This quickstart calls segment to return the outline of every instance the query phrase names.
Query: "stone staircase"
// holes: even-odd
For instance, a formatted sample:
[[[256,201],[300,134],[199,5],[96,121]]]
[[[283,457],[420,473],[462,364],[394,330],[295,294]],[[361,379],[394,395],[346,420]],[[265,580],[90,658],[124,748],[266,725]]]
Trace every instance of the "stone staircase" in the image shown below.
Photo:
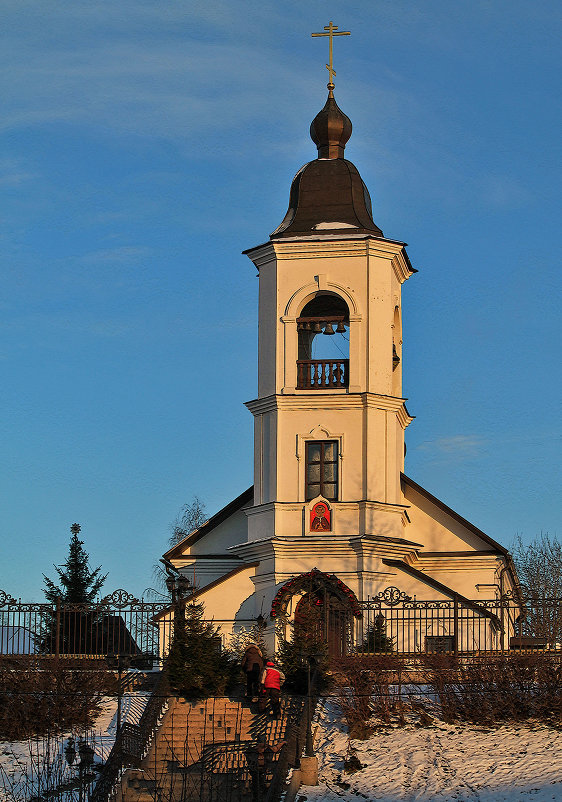
[[[288,726],[298,719],[302,711],[302,701],[288,697],[282,701],[281,716],[276,720],[258,711],[256,706],[235,698],[223,697],[213,698],[193,705],[180,698],[172,697],[149,751],[138,769],[127,769],[123,775],[116,796],[117,802],[244,802],[256,796],[256,779],[257,753],[270,746],[268,757],[273,761],[287,735]],[[272,762],[266,768],[262,758],[259,771],[260,797],[272,770]]]

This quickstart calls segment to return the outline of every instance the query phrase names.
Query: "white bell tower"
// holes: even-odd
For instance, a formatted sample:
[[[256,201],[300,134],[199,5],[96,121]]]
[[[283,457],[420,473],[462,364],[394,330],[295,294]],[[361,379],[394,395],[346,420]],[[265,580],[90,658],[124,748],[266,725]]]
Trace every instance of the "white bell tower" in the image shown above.
[[[248,510],[249,542],[276,537],[306,536],[311,530],[331,532],[333,537],[375,535],[402,538],[407,518],[400,482],[404,456],[404,429],[412,421],[402,397],[401,285],[414,273],[402,242],[387,239],[373,221],[369,194],[355,166],[344,158],[345,145],[351,135],[351,122],[337,105],[330,87],[327,102],[311,124],[311,136],[318,149],[318,158],[302,167],[292,182],[288,214],[267,243],[246,251],[259,272],[259,361],[258,398],[247,404],[255,419],[254,507]],[[313,506],[321,501],[327,513],[319,522]]]

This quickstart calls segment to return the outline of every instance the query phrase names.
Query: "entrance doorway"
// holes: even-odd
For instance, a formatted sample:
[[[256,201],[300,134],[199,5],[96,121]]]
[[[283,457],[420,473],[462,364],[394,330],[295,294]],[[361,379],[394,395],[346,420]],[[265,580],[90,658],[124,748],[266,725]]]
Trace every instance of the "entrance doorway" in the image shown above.
[[[296,607],[294,620],[296,637],[316,642],[327,643],[329,656],[338,657],[346,654],[349,650],[351,643],[353,616],[353,612],[349,603],[341,599],[327,588],[318,588],[307,593],[301,597]]]

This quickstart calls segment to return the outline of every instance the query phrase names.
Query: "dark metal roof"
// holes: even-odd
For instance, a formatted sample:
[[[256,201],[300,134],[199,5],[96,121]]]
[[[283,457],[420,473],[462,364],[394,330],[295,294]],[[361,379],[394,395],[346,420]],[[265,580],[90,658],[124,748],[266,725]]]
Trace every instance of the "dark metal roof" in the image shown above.
[[[326,103],[322,110],[317,114],[310,126],[310,135],[313,141],[317,145],[319,159],[340,159],[344,157],[345,145],[352,134],[352,124],[349,118],[339,108],[335,100],[332,89],[330,89]]]
[[[310,127],[310,134],[318,150],[318,158],[305,165],[296,175],[292,183],[288,210],[282,223],[271,235],[271,239],[320,232],[327,234],[336,232],[375,233],[382,236],[382,231],[373,221],[369,193],[356,167],[344,158],[345,146],[352,133],[351,120],[339,109],[330,86],[328,97],[323,109],[316,115]]]
[[[292,182],[288,210],[282,223],[271,235],[271,239],[310,234],[357,233],[383,235],[382,230],[373,222],[370,196],[355,165],[343,158],[331,159],[320,158],[305,165],[296,175]]]
[[[514,589],[519,599],[521,599],[521,594],[519,580],[512,556],[507,549],[493,539],[466,519],[465,519],[405,474],[401,473],[401,480],[427,499],[479,537],[491,546],[496,553],[500,553],[505,559],[505,565],[508,572],[510,574]]]
[[[204,593],[218,586],[227,581],[234,576],[249,568],[253,568],[259,565],[259,561],[253,561],[255,562],[245,563],[233,569],[229,572],[202,587],[197,589],[183,600],[184,605],[185,604],[196,599]],[[173,611],[175,605],[171,604],[154,616],[154,621],[158,621],[168,615]]]

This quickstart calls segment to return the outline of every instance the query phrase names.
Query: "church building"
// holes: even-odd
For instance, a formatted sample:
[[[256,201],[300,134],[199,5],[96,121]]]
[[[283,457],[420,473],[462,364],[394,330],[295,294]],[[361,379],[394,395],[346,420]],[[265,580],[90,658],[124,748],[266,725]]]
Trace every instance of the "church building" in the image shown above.
[[[336,103],[331,82],[326,103],[311,123],[310,133],[319,155],[299,170],[291,184],[288,212],[266,242],[244,251],[259,273],[258,397],[245,404],[254,418],[254,484],[165,554],[162,560],[196,584],[195,596],[205,604],[205,616],[219,624],[225,636],[259,621],[272,648],[280,626],[290,626],[304,610],[316,605],[324,610],[325,635],[333,654],[364,644],[375,613],[390,628],[393,611],[409,603],[432,600],[448,609],[457,604],[455,631],[451,615],[388,631],[397,647],[405,651],[433,650],[439,640],[444,649],[459,647],[459,616],[471,621],[470,628],[485,626],[488,648],[498,648],[499,623],[479,600],[495,599],[516,588],[516,575],[507,550],[404,474],[404,431],[413,420],[402,394],[402,285],[415,274],[402,241],[387,238],[373,219],[370,196],[357,168],[344,155],[353,125]],[[466,648],[472,648],[468,629],[463,636]]]

